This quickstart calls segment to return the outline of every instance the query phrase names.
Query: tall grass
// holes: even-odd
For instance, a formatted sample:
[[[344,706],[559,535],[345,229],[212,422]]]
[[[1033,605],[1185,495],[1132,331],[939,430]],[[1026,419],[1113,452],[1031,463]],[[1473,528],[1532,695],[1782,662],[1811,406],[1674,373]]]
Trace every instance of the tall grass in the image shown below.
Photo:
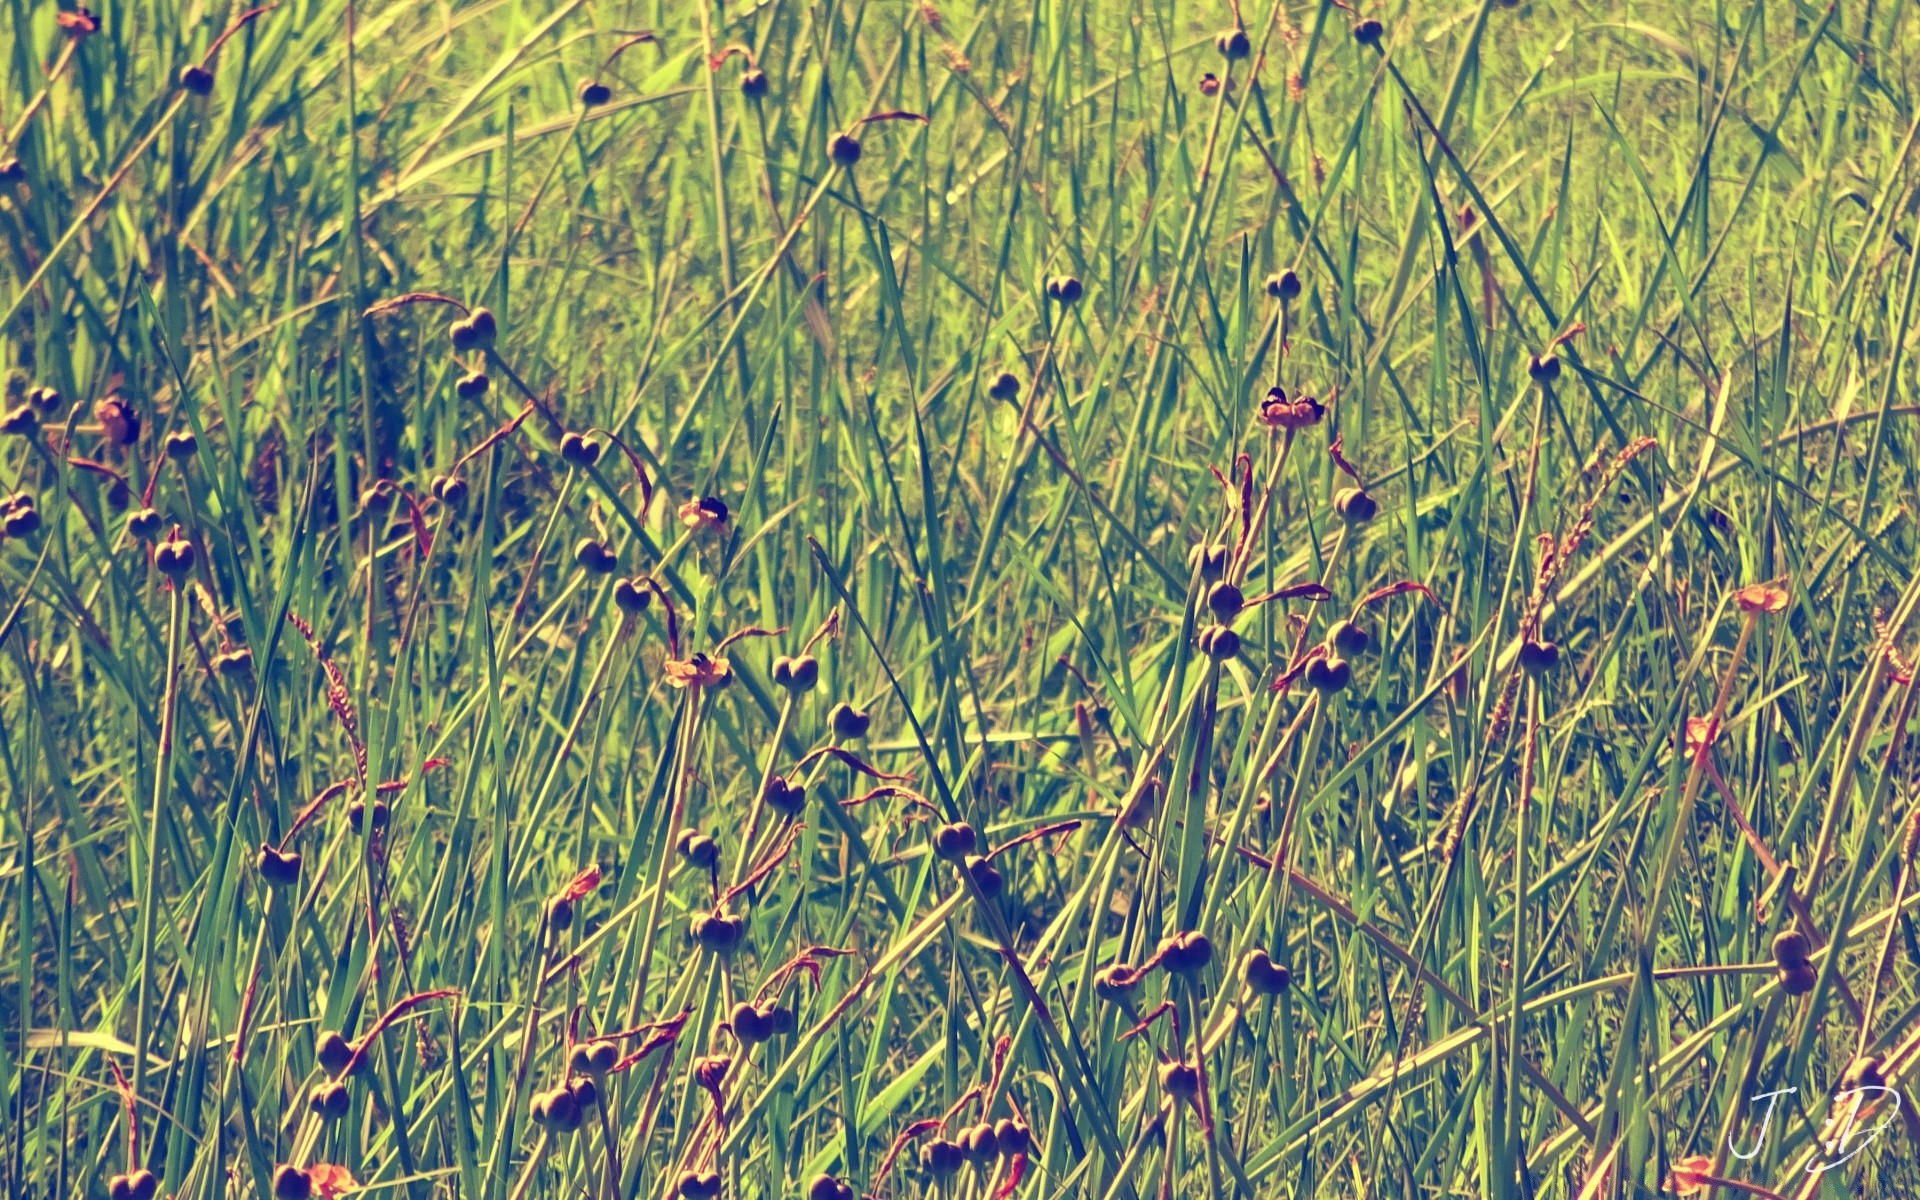
[[[7,0],[0,106],[0,368],[7,370],[0,561],[0,1069],[9,1196],[889,1197],[1900,1195],[1913,1188],[1920,1017],[1914,692],[1914,296],[1920,276],[1920,18],[1904,4],[1413,4],[768,0],[760,4],[200,4]]]

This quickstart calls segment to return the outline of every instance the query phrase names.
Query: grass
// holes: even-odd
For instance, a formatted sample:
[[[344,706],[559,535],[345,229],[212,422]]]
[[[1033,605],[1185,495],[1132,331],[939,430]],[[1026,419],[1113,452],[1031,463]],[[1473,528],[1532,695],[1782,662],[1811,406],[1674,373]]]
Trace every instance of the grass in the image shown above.
[[[0,562],[1,1177],[10,1196],[939,1197],[1898,1196],[1913,1189],[1920,1016],[1914,691],[1914,296],[1920,276],[1920,16],[1903,3],[1413,5],[770,1],[756,5],[286,2],[268,9],[114,0],[97,12],[8,0],[0,101],[0,368],[7,371]]]

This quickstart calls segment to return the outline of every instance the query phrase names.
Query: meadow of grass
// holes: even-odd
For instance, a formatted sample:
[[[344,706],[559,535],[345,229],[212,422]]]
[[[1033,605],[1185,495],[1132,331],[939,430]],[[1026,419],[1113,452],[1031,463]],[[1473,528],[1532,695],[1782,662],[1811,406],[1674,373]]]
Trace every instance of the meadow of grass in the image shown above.
[[[1904,1196],[1920,1182],[1920,959],[1915,701],[1915,290],[1920,277],[1920,14],[1900,0],[1371,3],[1171,0],[237,2],[5,0],[0,57],[0,787],[0,1187],[14,1197],[890,1198]]]

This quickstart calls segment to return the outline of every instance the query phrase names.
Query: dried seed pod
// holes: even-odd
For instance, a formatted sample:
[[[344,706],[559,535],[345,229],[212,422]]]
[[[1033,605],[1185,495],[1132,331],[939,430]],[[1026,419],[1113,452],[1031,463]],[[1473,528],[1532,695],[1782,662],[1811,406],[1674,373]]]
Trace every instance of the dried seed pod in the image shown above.
[[[164,452],[171,460],[180,461],[192,458],[197,454],[198,446],[196,435],[190,430],[179,430],[167,435],[164,444]]]
[[[351,828],[357,834],[362,832],[368,818],[368,809],[364,801],[356,799],[347,806],[346,813]],[[386,801],[376,798],[372,805],[371,813],[372,827],[377,831],[386,828],[390,818],[390,809]]]
[[[310,1178],[304,1170],[290,1164],[281,1164],[276,1169],[272,1178],[272,1189],[275,1200],[309,1200],[312,1194],[312,1186]]]
[[[1190,975],[1199,972],[1211,962],[1213,949],[1210,939],[1198,931],[1184,931],[1169,935],[1162,939],[1156,951],[1162,965],[1168,970],[1177,974]]]
[[[1212,585],[1221,580],[1229,564],[1231,549],[1223,543],[1204,544],[1200,543],[1195,545],[1189,553],[1189,568],[1198,571],[1203,582]]]
[[[1356,23],[1352,28],[1352,34],[1356,42],[1364,46],[1376,46],[1382,39],[1384,32],[1383,24],[1377,19],[1369,18]]]
[[[262,844],[257,859],[257,868],[267,883],[278,888],[298,884],[302,861],[301,855],[296,852],[282,852],[269,845]]]
[[[595,1107],[599,1100],[599,1092],[597,1083],[593,1078],[584,1076],[573,1079],[567,1086],[567,1089],[578,1109],[584,1112]]]
[[[713,1200],[721,1193],[721,1178],[717,1172],[699,1172],[692,1170],[685,1170],[679,1175],[676,1185],[677,1194],[684,1200]]]
[[[251,668],[252,658],[250,649],[244,646],[240,646],[214,656],[212,663],[216,671],[224,677],[235,678],[243,677]]]
[[[1229,582],[1222,580],[1212,584],[1207,593],[1207,606],[1217,619],[1223,622],[1229,622],[1241,612],[1245,603],[1244,596],[1240,588]]]
[[[108,1192],[109,1200],[131,1200],[132,1192],[127,1176],[123,1174],[115,1174],[108,1182]]]
[[[0,434],[28,438],[34,437],[39,431],[39,415],[31,405],[23,402],[8,410],[0,419]]]
[[[944,1179],[956,1173],[964,1163],[965,1153],[961,1146],[944,1138],[935,1138],[921,1150],[921,1166],[936,1179]]]
[[[1853,1059],[1841,1075],[1842,1089],[1859,1089],[1880,1088],[1885,1086],[1886,1081],[1883,1069],[1879,1059],[1871,1054]]]
[[[548,904],[546,917],[548,925],[554,933],[563,933],[571,927],[575,916],[574,902],[563,895],[554,897]]]
[[[1117,1002],[1132,995],[1141,981],[1142,975],[1139,970],[1122,963],[1115,963],[1097,971],[1094,977],[1094,986],[1097,995],[1110,1002]]]
[[[451,508],[457,509],[463,507],[469,493],[469,485],[459,473],[437,477],[431,485],[432,494],[441,502]]]
[[[468,320],[475,346],[483,348],[491,347],[494,343],[497,335],[497,325],[494,315],[486,307],[476,307],[469,313]]]
[[[761,1008],[770,1036],[775,1037],[791,1034],[797,1026],[797,1019],[793,1009],[780,1005],[772,1005]]]
[[[130,446],[139,440],[142,426],[141,419],[132,405],[116,392],[108,396],[95,407],[94,414],[112,444],[120,446]]]
[[[1378,513],[1378,504],[1368,492],[1358,486],[1343,489],[1335,495],[1334,504],[1336,511],[1349,526],[1359,526],[1371,521]]]
[[[139,1168],[126,1175],[131,1200],[152,1200],[157,1193],[159,1181],[152,1171],[144,1168]]]
[[[13,156],[0,157],[0,184],[12,185],[24,181],[26,177],[26,169],[21,160]]]
[[[1560,377],[1561,365],[1556,353],[1549,351],[1542,354],[1531,356],[1528,363],[1528,374],[1531,381],[1538,385],[1545,386],[1550,385]]]
[[[154,565],[162,572],[177,582],[190,573],[193,567],[195,552],[192,544],[176,535],[156,547],[154,554]]]
[[[695,829],[683,829],[677,843],[677,851],[691,865],[702,870],[710,869],[717,861],[719,849],[713,839]]]
[[[1268,296],[1285,302],[1293,300],[1300,295],[1302,288],[1301,282],[1296,272],[1289,268],[1270,276],[1266,282],[1266,289]]]
[[[1338,654],[1350,657],[1364,653],[1370,648],[1372,640],[1368,631],[1363,627],[1350,620],[1342,620],[1334,625],[1329,632],[1327,642]]]
[[[691,935],[702,947],[723,957],[732,954],[745,939],[745,917],[716,912],[697,915],[690,924]]]
[[[578,95],[583,106],[590,108],[605,104],[611,99],[611,90],[608,86],[595,80],[590,79],[582,81],[578,89]]]
[[[195,64],[184,67],[179,76],[179,83],[182,89],[196,96],[205,96],[211,93],[215,81],[212,72],[205,67]]]
[[[850,169],[860,161],[862,153],[861,143],[849,133],[837,133],[830,139],[828,149],[831,160],[840,167]]]
[[[1084,291],[1083,285],[1077,277],[1070,275],[1052,277],[1046,283],[1046,293],[1049,299],[1063,305],[1070,305],[1081,299]]]
[[[817,686],[819,670],[818,660],[813,655],[803,654],[795,657],[777,656],[772,665],[772,678],[776,684],[793,694],[803,694],[812,690]]]
[[[1019,379],[1010,372],[1000,372],[989,386],[988,392],[991,397],[998,400],[1007,401],[1018,397],[1021,385]]]
[[[490,388],[490,376],[483,370],[476,369],[459,376],[455,382],[455,393],[461,399],[473,400],[484,396]]]
[[[933,840],[934,849],[937,856],[949,862],[962,862],[976,851],[978,846],[978,835],[971,825],[963,821],[942,825],[936,830]]]
[[[1559,658],[1559,649],[1556,643],[1550,640],[1538,640],[1530,639],[1522,643],[1518,653],[1518,662],[1528,674],[1537,676],[1552,671],[1557,665]]]
[[[564,1087],[557,1087],[545,1093],[544,1126],[550,1130],[564,1134],[572,1133],[580,1127],[583,1115],[580,1106],[571,1092]]]
[[[40,410],[50,412],[58,409],[63,403],[62,393],[57,389],[49,385],[41,385],[30,388],[25,394],[25,399]]]
[[[1802,962],[1778,969],[1777,977],[1783,992],[1790,996],[1801,996],[1811,991],[1817,983],[1818,971],[1810,962]]]
[[[1796,929],[1786,929],[1777,934],[1772,941],[1771,950],[1775,963],[1782,968],[1787,968],[1808,962],[1810,954],[1810,944],[1805,935]]]
[[[1217,661],[1223,661],[1237,657],[1241,648],[1241,639],[1237,632],[1227,626],[1211,626],[1202,630],[1198,636],[1197,643],[1202,652]]]
[[[767,94],[769,87],[768,78],[764,72],[756,68],[750,67],[742,72],[739,83],[742,93],[750,99],[760,99]]]
[[[595,466],[604,450],[599,443],[580,433],[568,432],[561,437],[560,452],[563,459],[574,466],[585,468]]]
[[[750,1002],[742,1001],[735,1004],[730,1013],[727,1024],[738,1041],[744,1046],[754,1046],[766,1041],[772,1036],[765,1015]]]
[[[1216,35],[1216,47],[1221,55],[1230,62],[1243,60],[1249,55],[1251,48],[1250,40],[1245,30],[1239,26],[1223,31]]]
[[[0,530],[4,530],[6,536],[14,538],[24,538],[34,533],[41,527],[42,521],[39,513],[31,498],[26,498],[20,502],[8,508],[0,519]]]
[[[836,738],[843,740],[855,740],[865,736],[871,724],[870,714],[855,708],[848,702],[843,701],[837,704],[830,710],[828,720]]]

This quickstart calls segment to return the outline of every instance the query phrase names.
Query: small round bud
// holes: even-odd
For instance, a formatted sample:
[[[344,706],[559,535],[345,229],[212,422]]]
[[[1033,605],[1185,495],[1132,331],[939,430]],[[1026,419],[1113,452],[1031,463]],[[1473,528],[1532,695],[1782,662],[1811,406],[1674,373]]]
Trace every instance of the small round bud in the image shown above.
[[[212,661],[215,670],[224,677],[233,678],[244,677],[251,669],[252,657],[250,649],[243,645],[215,656]]]
[[[129,514],[126,524],[127,531],[131,537],[141,540],[150,540],[160,532],[163,522],[159,513],[151,508],[141,508]]]
[[[1809,961],[1810,945],[1805,935],[1796,929],[1787,929],[1776,935],[1772,941],[1771,950],[1773,958],[1777,965],[1783,968],[1789,968]]]
[[[636,615],[646,610],[652,600],[651,591],[637,579],[622,578],[615,583],[613,589],[613,599],[617,607],[625,614]]]
[[[325,1082],[315,1085],[309,1095],[309,1109],[325,1122],[339,1120],[347,1115],[351,1104],[350,1090],[344,1082]]]
[[[871,715],[855,708],[849,703],[844,701],[835,705],[829,714],[829,723],[837,739],[844,740],[852,740],[864,737],[870,727]]]
[[[272,1189],[275,1200],[309,1200],[312,1194],[311,1180],[305,1171],[290,1164],[282,1164],[276,1168],[272,1178]]]
[[[690,932],[697,943],[707,950],[724,957],[733,953],[744,940],[745,926],[744,918],[731,916],[723,913],[703,913],[694,917],[690,925]]]
[[[601,457],[602,451],[601,445],[581,433],[570,432],[563,435],[560,445],[561,457],[570,464],[582,468],[593,467]]]
[[[852,1186],[825,1173],[815,1176],[809,1184],[807,1194],[808,1200],[855,1200],[855,1192]]]
[[[1070,305],[1081,299],[1084,290],[1081,281],[1070,274],[1049,279],[1046,285],[1046,291],[1048,298],[1063,305]]]
[[[1539,640],[1529,639],[1522,643],[1517,656],[1519,664],[1530,675],[1537,676],[1552,671],[1557,665],[1559,658],[1558,644],[1550,640]]]
[[[618,557],[611,547],[606,543],[593,538],[583,538],[576,544],[574,557],[577,564],[587,571],[594,574],[609,574],[618,567]]]
[[[1307,685],[1317,692],[1327,695],[1344,690],[1351,681],[1351,668],[1346,660],[1338,656],[1326,656],[1309,662],[1303,673],[1303,678]]]
[[[770,1036],[784,1036],[792,1033],[796,1027],[796,1019],[793,1009],[783,1006],[775,1005],[762,1010]]]
[[[580,1127],[582,1116],[580,1107],[573,1094],[565,1088],[557,1088],[546,1093],[545,1117],[546,1128],[561,1133],[572,1133]]]
[[[741,75],[739,83],[742,94],[751,99],[760,99],[767,94],[769,87],[768,77],[761,69],[749,67]]]
[[[1142,974],[1139,970],[1121,963],[1115,963],[1096,971],[1094,978],[1094,986],[1097,995],[1110,1002],[1116,1002],[1132,995],[1141,981]]]
[[[298,883],[302,862],[301,855],[296,852],[283,852],[263,843],[257,857],[257,869],[268,884],[277,887],[291,886]]]
[[[193,567],[195,554],[193,544],[177,536],[158,544],[154,553],[154,565],[176,582],[190,573]]]
[[[41,526],[42,522],[36,506],[29,500],[6,509],[4,516],[0,516],[0,528],[8,538],[24,538],[36,532]]]
[[[776,684],[791,693],[800,694],[810,691],[817,685],[819,668],[817,659],[810,655],[803,654],[795,657],[779,656],[773,661],[772,678]]]
[[[966,1158],[977,1166],[986,1166],[999,1157],[1000,1150],[994,1128],[991,1124],[983,1122],[965,1131],[961,1139]]]
[[[50,412],[58,409],[63,401],[62,394],[54,387],[47,385],[39,385],[28,390],[25,395],[26,400],[37,408]]]
[[[611,89],[606,85],[590,78],[581,82],[578,89],[578,96],[583,106],[590,108],[605,104],[611,99]]]
[[[1272,996],[1284,991],[1291,983],[1291,974],[1288,968],[1275,964],[1266,950],[1257,948],[1248,952],[1243,961],[1243,976],[1249,989],[1258,995]]]
[[[126,1177],[131,1200],[153,1200],[158,1191],[159,1181],[151,1170],[140,1168],[129,1173]]]
[[[713,1200],[720,1195],[721,1188],[721,1179],[717,1171],[699,1172],[687,1169],[679,1175],[676,1185],[677,1194],[684,1200]]]
[[[982,895],[990,899],[997,897],[1003,889],[1004,879],[1002,873],[985,858],[979,855],[968,856],[964,861],[965,870]]]
[[[737,1040],[744,1046],[758,1045],[772,1036],[765,1017],[758,1008],[749,1002],[741,1001],[734,1006],[729,1015],[728,1024]]]
[[[1245,30],[1237,27],[1222,31],[1216,35],[1216,46],[1221,55],[1230,62],[1243,60],[1249,55],[1251,48],[1250,40]]]
[[[1860,1089],[1884,1087],[1886,1082],[1884,1072],[1879,1059],[1871,1055],[1854,1058],[1843,1072],[1841,1078],[1843,1089]]]
[[[1352,34],[1356,42],[1364,46],[1376,46],[1383,36],[1384,28],[1380,20],[1369,18],[1356,23],[1352,28]]]
[[[471,319],[462,318],[454,320],[448,327],[448,336],[455,353],[465,353],[476,348],[478,344]]]
[[[831,160],[840,167],[850,169],[860,160],[862,153],[861,143],[849,133],[837,133],[830,139],[828,149]]]
[[[1782,991],[1791,996],[1801,996],[1811,991],[1817,983],[1818,971],[1810,962],[1802,962],[1778,969],[1777,976]]]
[[[177,461],[192,458],[198,451],[197,436],[190,430],[180,430],[169,434],[164,443],[164,451],[168,457]]]
[[[1197,1098],[1200,1088],[1200,1077],[1197,1068],[1183,1061],[1174,1061],[1162,1065],[1159,1070],[1159,1081],[1163,1090],[1178,1100],[1190,1102]]]
[[[1198,640],[1199,648],[1209,657],[1216,661],[1223,662],[1237,657],[1242,647],[1241,638],[1236,631],[1224,625],[1207,627],[1201,631]]]
[[[1543,386],[1549,385],[1557,380],[1561,372],[1561,365],[1557,356],[1550,351],[1543,354],[1531,356],[1528,363],[1528,373],[1531,380],[1536,384]]]
[[[1026,1153],[1031,1145],[1031,1129],[1025,1122],[1014,1118],[1005,1118],[996,1123],[994,1128],[995,1136],[1002,1154],[1011,1157]]]
[[[435,479],[431,486],[432,493],[443,504],[456,509],[463,507],[469,493],[469,486],[463,476],[457,474],[441,476]]]
[[[962,862],[976,851],[978,844],[978,837],[973,827],[964,821],[941,825],[932,839],[936,856],[950,862]]]
[[[475,369],[457,378],[454,385],[456,394],[461,399],[474,400],[484,396],[490,388],[490,376],[483,370]]]
[[[1018,397],[1021,385],[1019,379],[1010,372],[1000,372],[988,387],[989,395],[996,400],[1009,401]]]
[[[944,1138],[936,1138],[922,1149],[920,1157],[922,1168],[937,1179],[944,1179],[956,1173],[964,1163],[964,1152],[960,1146]]]
[[[1190,975],[1201,971],[1212,961],[1213,949],[1210,939],[1198,931],[1185,931],[1163,937],[1157,952],[1162,965],[1168,970],[1177,974]]]
[[[367,818],[367,804],[361,800],[355,800],[347,807],[347,814],[350,826],[356,834],[361,833]],[[376,798],[373,802],[371,810],[372,828],[377,831],[385,828],[390,820],[390,808],[384,800]]]
[[[599,1098],[599,1091],[595,1080],[590,1077],[579,1077],[569,1082],[567,1089],[579,1110],[583,1113],[597,1105]]]
[[[1266,284],[1266,291],[1269,297],[1285,302],[1289,302],[1301,295],[1302,283],[1294,269],[1288,268],[1268,277]]]
[[[475,346],[485,348],[493,345],[497,335],[497,324],[494,315],[486,307],[475,307],[469,315],[468,321]]]
[[[1368,492],[1358,487],[1348,487],[1338,492],[1334,499],[1334,507],[1343,520],[1350,526],[1362,525],[1372,520],[1378,513],[1378,504]]]
[[[330,1076],[338,1077],[355,1054],[351,1045],[339,1031],[326,1031],[321,1034],[316,1043],[316,1059],[323,1070]]]
[[[1212,584],[1207,593],[1207,605],[1217,619],[1223,622],[1230,621],[1240,613],[1244,606],[1244,596],[1240,588],[1223,580]]]
[[[557,896],[548,903],[547,920],[550,927],[556,933],[564,932],[571,927],[575,914],[573,901],[563,896]]]
[[[127,1176],[122,1173],[112,1176],[108,1183],[108,1192],[109,1200],[131,1200],[132,1192]]]
[[[1349,620],[1343,620],[1334,625],[1329,632],[1327,642],[1337,654],[1353,657],[1364,653],[1371,647],[1372,637],[1365,628]]]
[[[1203,544],[1195,544],[1189,555],[1189,567],[1199,571],[1203,583],[1214,584],[1222,579],[1229,565],[1232,550],[1223,543]]]
[[[196,64],[184,67],[179,76],[179,82],[182,89],[196,96],[206,96],[212,91],[215,80],[212,72],[204,67]]]
[[[682,832],[677,844],[678,853],[692,866],[702,870],[712,869],[718,858],[718,847],[712,838],[694,829],[687,829]]]

